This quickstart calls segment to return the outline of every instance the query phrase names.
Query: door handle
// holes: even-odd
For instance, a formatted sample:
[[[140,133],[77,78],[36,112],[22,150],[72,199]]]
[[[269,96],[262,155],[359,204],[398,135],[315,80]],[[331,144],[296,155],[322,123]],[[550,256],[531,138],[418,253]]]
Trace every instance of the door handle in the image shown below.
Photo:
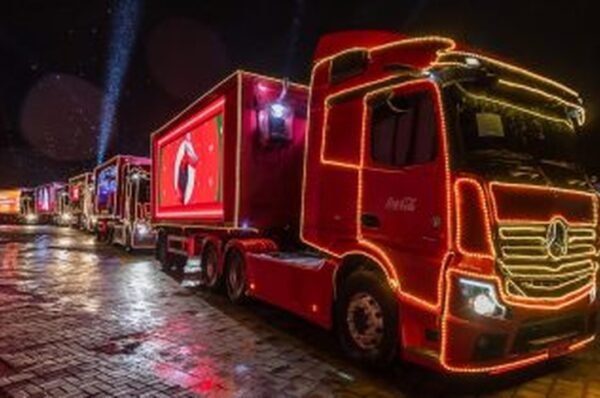
[[[361,216],[361,224],[366,227],[373,228],[379,228],[381,225],[379,218],[375,215],[373,214],[363,213]]]

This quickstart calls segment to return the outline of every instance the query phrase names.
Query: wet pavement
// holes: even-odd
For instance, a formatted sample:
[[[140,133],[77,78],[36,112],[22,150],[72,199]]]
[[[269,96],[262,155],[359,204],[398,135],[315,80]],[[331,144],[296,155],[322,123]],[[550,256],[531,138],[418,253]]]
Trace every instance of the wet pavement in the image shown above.
[[[446,378],[412,365],[399,364],[387,371],[371,372],[358,368],[343,358],[330,334],[268,305],[252,302],[240,307],[232,305],[223,296],[181,286],[179,276],[162,273],[150,254],[127,254],[115,248],[94,245],[93,237],[77,231],[47,227],[20,227],[0,226],[0,397],[73,397],[102,396],[185,397],[192,396],[223,397],[418,397],[475,396],[498,397],[600,397],[600,344],[578,355],[514,374],[492,379],[470,378]]]

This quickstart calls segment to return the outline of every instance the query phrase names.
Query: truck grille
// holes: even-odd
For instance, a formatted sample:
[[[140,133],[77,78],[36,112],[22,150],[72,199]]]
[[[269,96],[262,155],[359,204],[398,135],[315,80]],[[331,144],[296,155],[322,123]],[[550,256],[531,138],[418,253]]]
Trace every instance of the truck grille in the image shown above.
[[[592,227],[569,226],[561,221],[554,221],[548,224],[522,225],[503,225],[498,228],[499,241],[498,250],[498,267],[504,278],[505,290],[509,295],[534,298],[559,298],[580,289],[593,282],[597,268],[595,243],[596,235]]]

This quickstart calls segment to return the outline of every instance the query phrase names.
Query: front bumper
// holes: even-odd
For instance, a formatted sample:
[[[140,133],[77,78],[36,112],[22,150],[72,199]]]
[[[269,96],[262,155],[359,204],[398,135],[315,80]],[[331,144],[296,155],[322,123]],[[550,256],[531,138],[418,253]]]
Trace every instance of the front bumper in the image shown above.
[[[454,372],[467,372],[500,373],[571,353],[584,347],[594,339],[598,328],[598,300],[586,294],[564,306],[534,305],[520,306],[507,304],[508,312],[505,318],[488,318],[474,314],[469,314],[457,309],[456,301],[460,299],[457,291],[451,287],[457,285],[457,280],[460,274],[451,273],[448,279],[449,286],[446,309],[442,318],[441,364],[446,370]]]

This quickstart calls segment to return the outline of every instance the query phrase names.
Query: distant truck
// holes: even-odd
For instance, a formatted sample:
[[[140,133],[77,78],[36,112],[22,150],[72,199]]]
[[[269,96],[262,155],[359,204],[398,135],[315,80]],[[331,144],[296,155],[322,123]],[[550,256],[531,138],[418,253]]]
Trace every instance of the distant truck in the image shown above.
[[[35,190],[30,188],[22,188],[20,196],[20,222],[26,224],[34,224],[38,222],[38,217],[36,213],[35,204]]]
[[[94,173],[86,172],[73,177],[69,179],[69,195],[71,211],[74,220],[73,225],[80,229],[90,232],[95,230],[97,220],[94,211],[94,198],[95,194]]]
[[[20,218],[21,194],[21,189],[0,189],[0,224],[14,224],[18,223]]]
[[[73,214],[72,211],[68,184],[64,184],[59,188],[57,190],[57,213],[55,217],[54,222],[57,226],[70,227],[76,223],[76,219]]]
[[[102,242],[121,245],[127,249],[152,249],[155,245],[155,236],[150,223],[150,159],[142,157],[119,155],[96,167],[94,171],[95,187],[95,196],[94,201],[97,224],[96,229],[97,239]]]
[[[324,37],[317,48],[309,88],[241,71],[225,79],[152,135],[152,222],[158,232],[156,255],[164,268],[186,265],[201,267],[205,286],[216,289],[222,286],[233,303],[250,296],[276,305],[336,332],[344,352],[361,363],[385,365],[398,356],[449,373],[501,373],[571,353],[589,345],[596,337],[598,314],[598,201],[579,163],[575,147],[578,131],[585,118],[579,95],[568,87],[524,69],[458,46],[453,40],[440,37],[409,38],[386,32],[345,32]]]
[[[38,219],[38,223],[45,224],[56,224],[57,221],[62,212],[64,202],[62,192],[64,192],[65,184],[61,182],[55,182],[42,185],[35,188],[35,213]]]

